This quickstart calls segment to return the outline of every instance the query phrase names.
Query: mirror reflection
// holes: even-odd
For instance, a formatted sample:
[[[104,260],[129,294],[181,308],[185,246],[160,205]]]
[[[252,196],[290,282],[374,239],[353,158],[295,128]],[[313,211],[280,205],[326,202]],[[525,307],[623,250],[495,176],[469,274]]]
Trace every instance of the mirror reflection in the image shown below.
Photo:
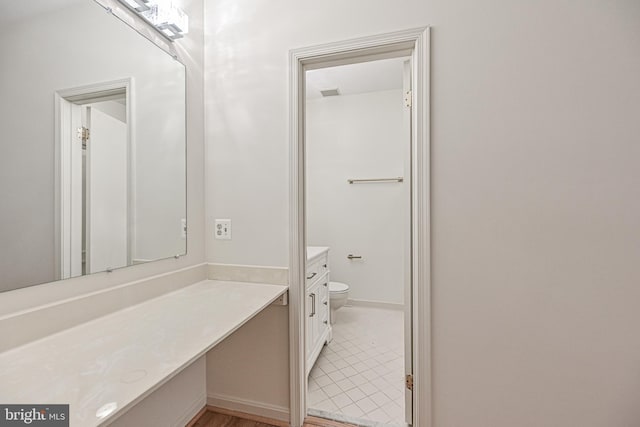
[[[87,0],[32,0],[28,2],[0,2],[0,9],[0,182],[0,291],[114,269],[186,253],[185,67],[172,57],[112,15],[96,2]]]

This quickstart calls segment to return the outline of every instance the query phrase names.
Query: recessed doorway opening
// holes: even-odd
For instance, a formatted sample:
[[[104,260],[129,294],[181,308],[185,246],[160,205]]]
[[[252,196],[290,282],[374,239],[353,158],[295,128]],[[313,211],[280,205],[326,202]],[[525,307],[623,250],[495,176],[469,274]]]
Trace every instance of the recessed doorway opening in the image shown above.
[[[354,424],[403,426],[410,422],[411,412],[410,394],[406,393],[405,378],[411,367],[410,333],[405,344],[405,326],[411,329],[409,306],[405,300],[410,300],[410,148],[411,106],[406,100],[410,90],[410,55],[309,70],[305,74],[306,206],[307,266],[314,261],[311,256],[325,248],[324,275],[316,279],[328,283],[328,290],[308,302],[315,305],[307,318],[308,326],[315,321],[321,325],[305,330],[318,330],[308,342],[307,367],[309,374],[307,381],[307,414]],[[311,296],[316,292],[312,281],[307,288]]]
[[[56,261],[57,279],[63,279],[123,267],[131,264],[134,251],[133,227],[132,176],[131,169],[132,159],[131,79],[109,82],[60,91],[56,93],[56,205]]]
[[[291,218],[290,275],[291,425],[300,427],[308,414],[364,425],[430,425],[430,238],[429,233],[428,28],[421,28],[291,51]],[[402,109],[380,114],[387,108],[372,99],[356,101],[356,115],[376,118],[339,136],[335,130],[344,128],[347,96],[357,96],[345,86],[319,79],[320,104],[315,104],[309,91],[315,85],[313,74],[345,66],[354,68],[402,59],[402,89],[393,95],[394,87],[388,89],[388,97],[397,99]],[[377,269],[387,256],[398,258],[394,285],[385,286],[384,269]],[[380,148],[374,139],[395,139],[400,150],[396,154],[386,151],[395,144]],[[384,126],[387,114],[396,115],[399,132],[391,136],[385,132],[395,126]],[[385,229],[398,245],[374,239],[385,235]],[[371,77],[371,72],[354,79],[361,85]],[[362,283],[372,283],[379,275],[382,281],[369,289]],[[383,213],[379,219],[362,218],[373,212]],[[399,289],[401,297],[395,296],[384,292]],[[347,327],[367,323],[374,328]],[[400,320],[390,320],[394,309]],[[368,220],[374,223],[373,229],[364,223]],[[386,326],[394,330],[384,336]],[[331,102],[336,108],[325,108]]]

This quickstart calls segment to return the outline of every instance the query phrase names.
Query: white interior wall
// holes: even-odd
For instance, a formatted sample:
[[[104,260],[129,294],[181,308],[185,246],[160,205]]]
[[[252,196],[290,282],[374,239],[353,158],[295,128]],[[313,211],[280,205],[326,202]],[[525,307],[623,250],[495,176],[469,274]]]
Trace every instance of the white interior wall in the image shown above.
[[[536,426],[626,427],[640,420],[636,375],[640,351],[636,326],[640,321],[637,259],[640,255],[640,170],[637,166],[640,129],[640,4],[634,0],[587,2],[579,0],[547,0],[532,2],[452,0],[410,0],[402,4],[357,0],[346,2],[331,0],[311,5],[289,0],[235,2],[222,0],[206,2],[207,189],[208,259],[212,262],[284,266],[288,261],[288,141],[287,52],[292,48],[425,25],[432,25],[432,284],[434,425],[438,427],[469,426],[483,427]],[[213,241],[211,220],[217,216],[234,220],[233,241]],[[273,390],[265,402],[286,391]]]
[[[185,427],[206,404],[206,378],[204,374],[206,367],[206,357],[201,357],[129,410],[108,425],[112,427],[156,427],[160,426],[171,427]]]
[[[185,154],[183,145],[174,141],[184,141],[184,104],[165,101],[185,98],[184,69],[176,64],[172,58],[113,17],[91,0],[70,8],[12,23],[0,39],[0,55],[13,59],[0,69],[0,80],[3,154],[0,158],[0,193],[4,198],[0,214],[1,223],[12,225],[0,227],[0,240],[6,243],[0,247],[1,291],[54,280],[54,95],[56,91],[91,84],[133,77],[134,123],[133,187],[135,203],[135,259],[154,259],[185,253],[185,242],[181,237],[181,220],[185,215]]]
[[[409,180],[398,183],[349,184],[346,179],[357,178],[410,177],[404,169],[405,157],[409,155],[410,141],[403,141],[403,90],[389,90],[309,100],[306,105],[307,164],[307,237],[309,246],[330,246],[331,281],[346,282],[350,286],[349,299],[404,304],[404,246],[409,217],[405,215],[410,203],[406,190]],[[348,254],[363,256],[362,260],[347,260]],[[322,73],[322,69],[313,73]]]
[[[289,361],[288,352],[282,352],[283,348],[288,348],[288,306],[269,306],[218,345],[208,352],[206,358],[207,400],[210,405],[268,417],[285,421],[289,421]]]

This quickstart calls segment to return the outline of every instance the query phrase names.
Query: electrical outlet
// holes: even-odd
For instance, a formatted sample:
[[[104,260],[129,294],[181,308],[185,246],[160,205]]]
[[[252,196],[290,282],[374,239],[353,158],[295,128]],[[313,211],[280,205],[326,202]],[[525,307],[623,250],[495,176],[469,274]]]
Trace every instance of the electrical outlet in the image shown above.
[[[231,219],[215,219],[215,229],[214,231],[216,239],[225,240],[231,240]]]
[[[182,218],[181,221],[181,235],[182,239],[186,239],[187,235],[187,227],[186,218]]]

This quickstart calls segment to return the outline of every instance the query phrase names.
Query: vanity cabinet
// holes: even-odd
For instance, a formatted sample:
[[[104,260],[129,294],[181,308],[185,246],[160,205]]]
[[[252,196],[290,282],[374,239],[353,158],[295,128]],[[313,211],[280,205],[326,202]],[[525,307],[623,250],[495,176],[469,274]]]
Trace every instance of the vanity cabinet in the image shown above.
[[[329,320],[330,299],[329,298],[329,275],[328,252],[329,248],[323,247],[307,247],[306,276],[306,344],[307,374],[309,373],[317,359],[325,343],[331,340],[331,326]]]

